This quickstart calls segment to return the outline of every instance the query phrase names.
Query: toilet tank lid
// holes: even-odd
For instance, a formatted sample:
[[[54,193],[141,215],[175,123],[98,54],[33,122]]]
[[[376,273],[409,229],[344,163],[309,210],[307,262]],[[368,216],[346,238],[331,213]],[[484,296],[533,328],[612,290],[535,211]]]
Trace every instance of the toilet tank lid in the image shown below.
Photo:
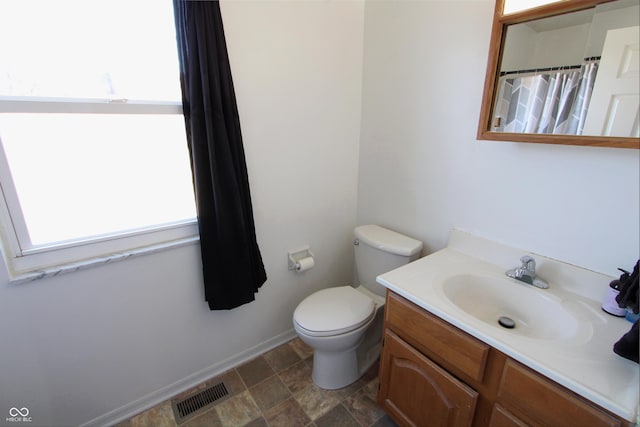
[[[398,255],[410,257],[421,251],[423,246],[422,242],[391,230],[375,225],[363,225],[355,228],[355,237],[360,241],[368,245],[380,250]]]

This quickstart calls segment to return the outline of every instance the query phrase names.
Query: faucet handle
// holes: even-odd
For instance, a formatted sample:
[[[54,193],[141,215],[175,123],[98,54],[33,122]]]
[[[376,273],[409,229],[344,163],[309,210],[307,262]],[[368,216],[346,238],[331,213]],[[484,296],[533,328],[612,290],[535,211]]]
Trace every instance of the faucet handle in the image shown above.
[[[523,255],[520,260],[522,264],[522,268],[523,268],[531,272],[535,272],[536,264],[536,263],[533,257],[527,255]]]

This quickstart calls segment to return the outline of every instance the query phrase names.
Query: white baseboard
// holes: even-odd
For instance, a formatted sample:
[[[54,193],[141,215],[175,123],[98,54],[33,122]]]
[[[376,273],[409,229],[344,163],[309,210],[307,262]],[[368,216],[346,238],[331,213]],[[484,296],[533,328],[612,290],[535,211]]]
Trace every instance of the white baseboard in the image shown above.
[[[213,364],[183,379],[148,394],[134,401],[108,412],[82,424],[80,427],[99,426],[111,426],[128,419],[169,399],[182,392],[194,387],[207,380],[223,373],[274,348],[291,340],[297,336],[295,330],[291,329],[251,348],[224,360]]]

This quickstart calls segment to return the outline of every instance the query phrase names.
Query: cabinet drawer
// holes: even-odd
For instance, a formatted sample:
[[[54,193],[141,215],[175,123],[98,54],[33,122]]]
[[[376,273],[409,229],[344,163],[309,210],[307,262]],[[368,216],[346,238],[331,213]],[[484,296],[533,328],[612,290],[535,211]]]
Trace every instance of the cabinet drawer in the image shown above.
[[[603,411],[588,404],[560,386],[512,360],[508,360],[504,369],[498,394],[498,400],[504,406],[517,413],[518,417],[527,419],[529,424],[542,426],[551,425],[576,426],[621,426],[621,421]]]
[[[440,361],[454,372],[461,372],[478,382],[482,382],[490,347],[478,340],[468,335],[442,320],[392,292],[387,292],[386,315],[385,319],[389,327],[417,348],[434,359]]]

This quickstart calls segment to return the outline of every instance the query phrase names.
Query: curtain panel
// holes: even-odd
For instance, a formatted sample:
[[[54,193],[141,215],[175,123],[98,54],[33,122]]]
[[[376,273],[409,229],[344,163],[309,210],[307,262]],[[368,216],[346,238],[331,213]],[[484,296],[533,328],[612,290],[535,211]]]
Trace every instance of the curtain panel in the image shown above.
[[[205,293],[205,298],[211,310],[231,309],[253,301],[256,293],[266,280],[266,275],[256,238],[251,199],[239,118],[224,33],[221,13],[218,1],[199,1],[173,0],[180,67],[184,113],[191,163],[198,218]]]
[[[507,75],[500,77],[495,115],[503,118],[500,125],[496,130],[505,132],[528,133],[561,134],[581,135],[583,130],[597,71],[598,62],[586,62],[578,71],[556,71],[514,76]]]

